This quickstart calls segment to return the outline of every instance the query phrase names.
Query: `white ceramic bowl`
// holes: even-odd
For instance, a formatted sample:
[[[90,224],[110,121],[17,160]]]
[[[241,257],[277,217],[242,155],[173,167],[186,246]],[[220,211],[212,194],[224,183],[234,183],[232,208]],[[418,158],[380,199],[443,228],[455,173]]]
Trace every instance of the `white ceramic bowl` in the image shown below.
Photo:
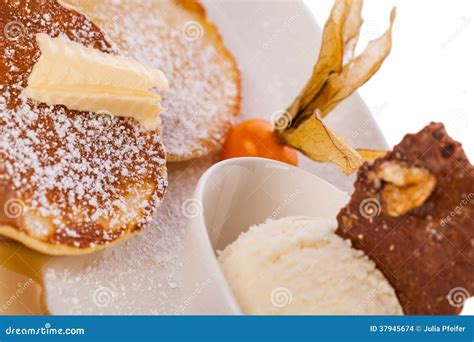
[[[190,220],[185,239],[183,273],[184,304],[181,309],[183,314],[215,315],[238,314],[242,313],[221,271],[216,258],[216,250],[221,250],[236,239],[241,232],[245,231],[252,225],[264,222],[269,218],[276,219],[288,216],[314,216],[335,218],[341,207],[347,203],[349,198],[346,194],[327,182],[299,168],[271,160],[259,158],[237,158],[221,162],[208,169],[203,175],[198,183],[193,201],[187,204],[195,206],[196,214]]]

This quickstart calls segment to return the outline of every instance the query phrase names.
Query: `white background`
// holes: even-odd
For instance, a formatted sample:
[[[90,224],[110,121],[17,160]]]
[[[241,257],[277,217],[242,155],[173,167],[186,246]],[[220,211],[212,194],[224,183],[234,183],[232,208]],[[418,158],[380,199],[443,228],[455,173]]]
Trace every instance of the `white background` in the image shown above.
[[[377,74],[360,89],[360,93],[374,115],[377,122],[390,145],[398,143],[405,133],[416,132],[431,121],[440,121],[445,124],[451,136],[462,142],[472,162],[474,161],[474,46],[474,2],[467,0],[440,1],[430,0],[365,0],[363,11],[364,22],[358,47],[359,52],[368,41],[382,34],[388,25],[389,14],[392,7],[397,6],[397,17],[393,32],[393,45],[391,54]],[[333,4],[333,0],[305,0],[306,4],[314,15],[321,27],[326,20]]]

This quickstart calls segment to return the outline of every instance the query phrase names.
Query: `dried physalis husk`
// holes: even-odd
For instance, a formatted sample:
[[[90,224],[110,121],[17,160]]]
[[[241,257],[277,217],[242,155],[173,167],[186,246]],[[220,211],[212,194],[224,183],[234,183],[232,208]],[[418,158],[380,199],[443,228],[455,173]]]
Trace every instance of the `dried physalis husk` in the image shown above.
[[[331,162],[339,166],[344,172],[348,174],[357,169],[363,162],[363,160],[359,153],[348,144],[345,140],[334,133],[324,124],[320,116],[316,114],[311,119],[303,121],[298,128],[294,130],[287,135],[287,142],[291,142],[291,146],[299,150],[304,152],[307,156],[316,161],[323,162]]]
[[[362,5],[362,0],[336,0],[328,20],[325,25],[323,32],[322,44],[317,62],[313,70],[312,76],[300,94],[290,106],[287,111],[292,116],[290,125],[283,127],[278,127],[275,132],[277,139],[287,145],[297,149],[315,161],[324,162],[333,162],[348,175],[358,169],[365,159],[373,158],[374,154],[361,154],[328,128],[322,120],[335,106],[349,96],[378,70],[391,49],[391,36],[392,28],[395,17],[395,10],[392,11],[389,29],[379,38],[370,42],[363,52],[358,56],[354,58],[354,52],[362,23],[361,13]]]
[[[384,157],[387,153],[387,151],[368,149],[364,149],[358,148],[356,150],[365,162],[373,163],[376,159]]]
[[[342,35],[344,50],[343,60],[343,64],[347,64],[347,62],[353,58],[356,45],[359,37],[360,31],[363,21],[361,16],[363,1],[361,0],[355,0],[350,2],[349,13],[345,21],[343,30]]]
[[[291,115],[293,124],[296,119],[301,120],[305,117],[311,117],[315,108],[304,110],[314,103],[319,93],[324,86],[329,75],[333,73],[338,72],[342,69],[344,52],[343,37],[344,24],[347,16],[350,11],[348,5],[348,1],[341,1],[337,0],[332,9],[329,17],[324,27],[322,37],[322,43],[317,62],[314,66],[312,76],[298,96],[287,110]]]
[[[380,165],[376,172],[376,177],[385,183],[382,192],[382,196],[386,212],[393,217],[397,217],[405,214],[409,211],[422,205],[432,193],[436,185],[436,179],[427,169],[419,167],[411,166],[405,163],[397,161],[387,161]]]
[[[331,74],[327,81],[326,85],[315,101],[314,106],[321,111],[323,117],[329,113],[336,105],[349,96],[358,88],[370,79],[379,69],[383,62],[390,52],[392,43],[391,35],[393,23],[397,12],[393,8],[390,19],[390,27],[382,36],[370,42],[362,53],[348,62],[339,73]]]

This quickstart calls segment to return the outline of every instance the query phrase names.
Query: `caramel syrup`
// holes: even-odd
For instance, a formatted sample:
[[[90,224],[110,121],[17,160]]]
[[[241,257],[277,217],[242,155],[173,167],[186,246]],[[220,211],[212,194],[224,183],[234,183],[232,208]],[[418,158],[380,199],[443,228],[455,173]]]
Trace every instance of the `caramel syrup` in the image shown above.
[[[0,237],[0,315],[40,315],[49,314],[46,306],[44,286],[42,274],[45,267],[54,257],[37,252],[19,243],[12,240]]]

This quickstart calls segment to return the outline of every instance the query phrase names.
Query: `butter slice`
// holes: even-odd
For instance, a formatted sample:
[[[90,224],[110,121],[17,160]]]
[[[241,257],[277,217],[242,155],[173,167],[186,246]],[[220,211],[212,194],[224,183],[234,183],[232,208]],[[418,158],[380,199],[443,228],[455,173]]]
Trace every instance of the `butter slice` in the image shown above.
[[[163,72],[157,69],[147,67],[132,59],[122,56],[108,54],[72,41],[65,36],[53,38],[41,32],[35,36],[41,52],[41,54],[29,77],[27,86],[23,92],[24,96],[43,102],[49,105],[63,105],[72,110],[86,111],[123,117],[130,117],[136,119],[146,130],[157,130],[160,126],[159,114],[164,110],[160,103],[161,98],[151,88],[168,90],[168,82]]]

